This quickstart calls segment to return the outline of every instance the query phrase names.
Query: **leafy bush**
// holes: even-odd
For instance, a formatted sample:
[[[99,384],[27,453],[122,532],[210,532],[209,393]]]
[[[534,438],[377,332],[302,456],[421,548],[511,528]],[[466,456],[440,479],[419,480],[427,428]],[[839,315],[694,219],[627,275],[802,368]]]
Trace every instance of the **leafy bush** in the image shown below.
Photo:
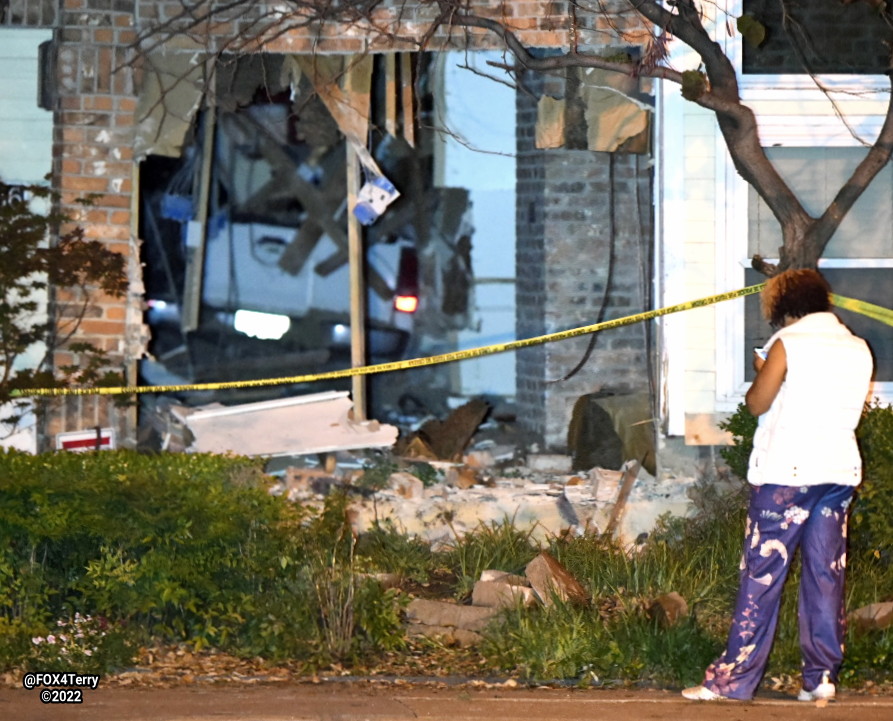
[[[333,501],[318,517],[267,492],[267,482],[258,460],[214,455],[144,455],[129,451],[32,456],[14,451],[0,452],[0,624],[9,632],[0,646],[0,662],[21,663],[36,650],[48,655],[58,650],[57,619],[104,618],[116,628],[123,623],[132,633],[161,642],[188,641],[198,648],[212,646],[239,653],[298,658],[319,654],[326,627],[314,571],[327,553],[329,566],[348,578],[354,572],[344,540],[344,508]],[[393,627],[384,623],[388,612],[382,608],[375,615],[360,616],[364,647],[374,647],[381,635],[386,645],[393,645]],[[124,663],[120,655],[104,654],[110,664]]]
[[[757,427],[758,419],[749,412],[744,404],[739,404],[734,414],[718,424],[721,429],[729,432],[733,439],[733,445],[725,446],[720,449],[720,455],[727,463],[732,472],[740,479],[745,480],[747,475],[748,463],[753,447],[753,437]]]
[[[869,554],[889,564],[891,559],[891,542],[893,538],[893,408],[875,403],[867,407],[857,430],[857,435],[863,459],[863,482],[857,492],[851,515],[850,547],[852,553]]]
[[[13,434],[30,404],[30,400],[14,396],[15,391],[27,388],[80,384],[103,385],[120,385],[124,378],[114,370],[105,351],[88,343],[70,343],[88,307],[98,292],[120,297],[127,289],[126,263],[124,256],[109,249],[103,241],[86,239],[82,228],[74,225],[68,215],[52,210],[45,215],[33,211],[29,196],[49,207],[59,200],[57,194],[42,185],[29,185],[10,193],[13,187],[0,182],[0,404],[4,409],[4,416],[0,418],[0,436]],[[76,357],[77,363],[58,367],[56,375],[46,366],[54,351],[63,346]],[[68,293],[56,295],[57,318],[49,317],[42,307],[48,288],[67,289]],[[30,353],[41,356],[35,363],[20,363]],[[76,200],[85,208],[92,204],[91,198]]]
[[[96,618],[75,613],[72,618],[60,619],[43,635],[32,637],[32,651],[27,664],[34,671],[65,671],[73,668],[86,673],[96,673],[124,665],[132,659],[134,654],[133,642],[122,624],[111,624],[103,617]]]

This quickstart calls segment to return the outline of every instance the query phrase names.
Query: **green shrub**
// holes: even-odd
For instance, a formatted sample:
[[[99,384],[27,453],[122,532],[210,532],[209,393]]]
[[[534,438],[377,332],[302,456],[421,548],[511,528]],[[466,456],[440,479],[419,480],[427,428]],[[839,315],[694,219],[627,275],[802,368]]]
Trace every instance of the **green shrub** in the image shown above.
[[[129,451],[78,454],[60,453],[35,456],[9,451],[0,457],[0,618],[49,629],[57,620],[82,616],[103,617],[156,638],[186,640],[202,645],[225,645],[239,635],[246,612],[279,584],[276,561],[288,542],[282,529],[295,509],[268,494],[258,461],[209,455],[143,455]]]
[[[758,419],[749,412],[744,404],[739,404],[734,414],[724,421],[719,422],[720,429],[727,431],[732,435],[733,445],[725,446],[720,449],[720,454],[729,466],[730,470],[740,479],[745,480],[747,476],[748,463],[753,447],[753,437],[757,427]]]
[[[75,613],[72,617],[60,619],[43,634],[31,637],[32,646],[26,660],[27,668],[36,671],[65,671],[77,668],[78,672],[99,673],[126,665],[134,658],[135,645],[125,626],[108,622],[106,618],[96,618]]]
[[[874,403],[867,407],[857,430],[857,435],[863,459],[863,481],[857,492],[850,519],[851,526],[850,545],[852,554],[872,554],[889,565],[893,543],[893,408]]]
[[[318,513],[269,494],[261,460],[204,454],[144,454],[123,450],[81,454],[59,453],[34,456],[13,451],[0,452],[0,627],[0,662],[6,667],[36,662],[52,665],[77,657],[108,668],[128,663],[136,641],[191,643],[196,648],[213,647],[239,654],[278,659],[347,659],[356,654],[398,648],[401,599],[376,584],[365,584],[358,573],[376,561],[357,556],[343,496],[333,494]],[[76,633],[59,633],[73,624],[82,632],[78,644],[71,645]]]

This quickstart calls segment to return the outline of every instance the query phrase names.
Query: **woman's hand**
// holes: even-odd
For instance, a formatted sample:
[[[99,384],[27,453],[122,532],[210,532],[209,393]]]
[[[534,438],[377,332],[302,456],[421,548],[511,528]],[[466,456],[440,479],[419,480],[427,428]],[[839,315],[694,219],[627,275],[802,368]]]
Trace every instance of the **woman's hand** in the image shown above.
[[[783,343],[780,339],[771,344],[766,361],[763,361],[755,352],[754,357],[754,368],[757,374],[745,397],[745,403],[749,411],[756,416],[761,415],[767,411],[777,395],[786,376],[786,353]]]
[[[756,348],[753,353],[753,359],[752,364],[754,369],[758,374],[766,361],[759,353]]]

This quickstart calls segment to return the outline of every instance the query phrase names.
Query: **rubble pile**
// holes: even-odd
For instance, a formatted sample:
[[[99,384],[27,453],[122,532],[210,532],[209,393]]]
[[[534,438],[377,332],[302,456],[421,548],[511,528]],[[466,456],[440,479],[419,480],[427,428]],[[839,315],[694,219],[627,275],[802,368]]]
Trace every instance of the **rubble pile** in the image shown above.
[[[337,391],[231,406],[216,403],[189,409],[175,403],[159,404],[151,415],[159,447],[167,451],[231,453],[267,457],[269,472],[277,479],[271,492],[301,503],[321,503],[334,487],[353,493],[350,513],[356,534],[362,533],[386,518],[399,531],[416,536],[435,547],[451,543],[469,531],[509,522],[536,541],[569,534],[609,534],[630,547],[642,541],[664,514],[683,518],[693,509],[688,493],[698,478],[656,478],[647,459],[628,459],[616,468],[596,466],[581,471],[578,454],[542,453],[536,445],[520,437],[510,422],[490,420],[492,408],[484,399],[473,399],[454,409],[446,418],[420,418],[412,429],[372,420],[356,420],[348,393]]]
[[[343,451],[334,454],[302,455],[280,470],[273,492],[303,503],[320,503],[334,486],[356,491],[349,511],[357,535],[386,519],[399,531],[423,539],[435,548],[452,543],[467,532],[508,522],[537,541],[569,534],[610,534],[629,547],[641,542],[664,513],[682,517],[692,509],[688,493],[695,479],[659,481],[632,459],[617,469],[594,468],[574,472],[571,456],[551,453],[525,452],[496,435],[478,433],[488,408],[484,401],[470,401],[453,412],[445,421],[429,421],[399,439],[392,449],[373,466],[360,453]],[[384,477],[372,484],[369,478],[385,469]]]

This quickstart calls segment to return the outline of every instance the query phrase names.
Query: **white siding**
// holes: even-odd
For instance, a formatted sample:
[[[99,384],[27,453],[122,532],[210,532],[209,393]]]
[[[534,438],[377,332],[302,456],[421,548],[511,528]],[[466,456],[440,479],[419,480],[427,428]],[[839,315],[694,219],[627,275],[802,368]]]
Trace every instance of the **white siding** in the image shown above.
[[[658,280],[658,298],[664,306],[742,288],[747,254],[747,186],[733,168],[713,114],[680,98],[678,85],[663,84],[659,142],[672,145],[659,149],[660,157],[675,161],[659,165],[658,217],[666,219],[658,230],[658,258],[663,274]],[[743,300],[737,299],[667,317],[663,324],[663,381],[666,403],[663,409],[668,435],[684,435],[690,444],[723,442],[717,423],[742,402],[745,389],[743,363]],[[862,78],[858,95],[845,85],[854,81],[830,78],[824,84],[834,91],[835,104],[812,86],[807,78],[752,76],[742,78],[742,96],[758,115],[763,145],[822,146],[850,146],[874,140],[883,120],[887,99],[880,80]],[[673,64],[681,70],[697,66],[683,49]],[[738,54],[735,38],[721,38],[732,58]],[[681,137],[681,150],[672,146]]]
[[[10,184],[29,184],[42,183],[46,175],[51,172],[53,122],[52,113],[38,107],[38,45],[51,38],[50,31],[13,28],[0,28],[0,124],[0,180]],[[16,448],[36,453],[36,440],[33,415],[29,414],[15,435],[7,436],[8,429],[0,424],[0,446]],[[36,348],[31,354],[20,358],[20,366],[34,364],[42,351]],[[0,406],[0,416],[6,415],[12,409]]]
[[[0,146],[0,179],[10,184],[40,183],[51,170],[53,121],[52,113],[38,107],[38,45],[51,37],[50,31],[15,28],[0,28]]]

